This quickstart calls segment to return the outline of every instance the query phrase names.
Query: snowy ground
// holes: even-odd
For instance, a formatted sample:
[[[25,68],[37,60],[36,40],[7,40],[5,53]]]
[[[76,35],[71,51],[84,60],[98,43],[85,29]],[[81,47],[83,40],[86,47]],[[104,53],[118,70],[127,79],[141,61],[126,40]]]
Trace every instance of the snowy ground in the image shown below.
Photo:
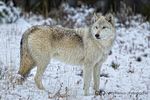
[[[1,24],[0,27],[0,100],[45,100],[49,99],[60,100],[148,100],[150,97],[150,23],[141,21],[141,17],[135,16],[126,24],[130,23],[130,25],[124,26],[116,22],[117,38],[114,45],[112,49],[112,54],[108,57],[107,61],[103,65],[101,71],[101,80],[100,89],[106,91],[100,96],[94,96],[92,93],[92,82],[91,85],[91,96],[83,96],[83,84],[82,71],[79,66],[72,66],[53,60],[49,65],[43,77],[43,81],[44,85],[47,89],[47,91],[41,91],[36,88],[34,81],[34,76],[36,69],[33,70],[23,85],[19,85],[15,84],[15,80],[17,77],[17,73],[19,66],[19,60],[20,54],[19,56],[20,40],[22,35],[25,30],[33,25],[38,24],[56,24],[56,22],[50,18],[44,21],[40,17],[37,21],[35,16],[31,17],[33,18],[28,19],[20,18],[17,22],[10,24]],[[66,17],[66,21],[71,20],[74,22],[75,27],[87,25],[86,19],[87,15],[94,11],[91,9],[78,9],[74,10],[73,8],[69,10],[64,10],[70,14]]]

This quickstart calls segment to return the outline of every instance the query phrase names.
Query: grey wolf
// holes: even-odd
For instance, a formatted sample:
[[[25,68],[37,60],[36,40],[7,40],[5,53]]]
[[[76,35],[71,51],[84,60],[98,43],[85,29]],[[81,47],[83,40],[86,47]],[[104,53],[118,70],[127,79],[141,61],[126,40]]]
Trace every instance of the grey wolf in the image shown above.
[[[34,79],[36,84],[39,89],[45,89],[42,83],[42,76],[49,62],[52,58],[57,59],[64,62],[68,64],[75,64],[83,66],[84,94],[85,95],[89,95],[89,90],[90,84],[92,77],[92,72],[93,74],[94,86],[95,94],[99,94],[100,74],[100,69],[103,63],[106,59],[115,39],[116,35],[115,31],[114,20],[113,15],[109,14],[105,16],[97,15],[95,14],[92,19],[92,25],[88,27],[73,29],[65,28],[61,27],[39,26],[34,26],[27,30],[23,35],[21,40],[20,55],[20,65],[19,72],[18,72],[21,76],[26,77],[31,70],[32,69],[36,66],[37,66],[37,71]]]

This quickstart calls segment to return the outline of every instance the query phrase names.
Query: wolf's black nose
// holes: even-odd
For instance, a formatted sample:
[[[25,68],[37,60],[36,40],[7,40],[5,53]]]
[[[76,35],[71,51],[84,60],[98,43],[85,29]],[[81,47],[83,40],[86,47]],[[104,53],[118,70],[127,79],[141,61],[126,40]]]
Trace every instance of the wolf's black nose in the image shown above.
[[[99,38],[99,34],[95,34],[95,37],[98,38]]]

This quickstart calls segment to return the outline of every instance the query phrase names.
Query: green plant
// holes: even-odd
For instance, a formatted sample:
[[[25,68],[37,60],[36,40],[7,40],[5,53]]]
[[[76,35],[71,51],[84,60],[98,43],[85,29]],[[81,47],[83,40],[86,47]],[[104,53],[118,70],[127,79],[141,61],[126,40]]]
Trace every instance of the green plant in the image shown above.
[[[116,63],[113,61],[112,60],[111,66],[113,69],[117,69],[120,65]]]

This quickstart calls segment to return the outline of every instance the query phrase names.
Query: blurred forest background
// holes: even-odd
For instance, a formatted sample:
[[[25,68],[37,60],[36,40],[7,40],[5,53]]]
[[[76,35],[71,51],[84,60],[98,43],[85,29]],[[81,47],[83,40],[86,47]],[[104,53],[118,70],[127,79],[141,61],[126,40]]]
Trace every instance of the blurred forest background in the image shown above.
[[[149,20],[150,18],[150,0],[0,0],[3,2],[8,6],[13,6],[18,7],[22,9],[21,15],[29,16],[31,12],[35,14],[39,14],[44,16],[44,18],[49,18],[47,17],[56,18],[66,15],[64,14],[66,13],[62,12],[61,5],[63,3],[68,3],[69,5],[70,6],[76,8],[76,7],[80,7],[83,5],[87,5],[85,6],[95,8],[95,12],[100,12],[104,14],[108,13],[109,12],[114,12],[114,14],[124,22],[127,16],[131,16],[137,14],[141,14],[146,17],[144,18],[147,20]],[[4,14],[2,13],[8,14],[7,10],[1,10],[0,13],[0,18],[4,17]],[[4,5],[1,2],[0,6]]]

